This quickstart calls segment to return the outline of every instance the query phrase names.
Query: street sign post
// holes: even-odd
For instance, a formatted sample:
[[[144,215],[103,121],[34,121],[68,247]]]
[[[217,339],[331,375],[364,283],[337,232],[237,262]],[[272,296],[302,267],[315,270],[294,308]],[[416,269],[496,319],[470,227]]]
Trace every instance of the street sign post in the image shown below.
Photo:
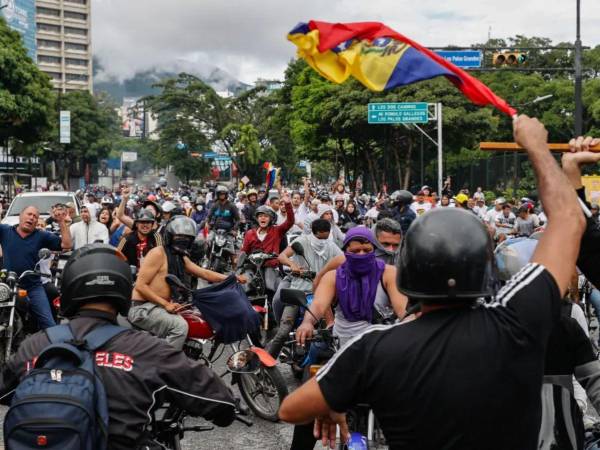
[[[428,103],[420,102],[414,102],[410,103],[368,103],[368,124],[388,124],[411,123],[426,123],[429,121],[428,112]]]
[[[126,151],[122,152],[122,161],[125,162],[133,162],[137,161],[137,156],[138,158],[137,152],[131,152]]]
[[[464,69],[473,68],[481,68],[483,56],[482,51],[478,50],[469,50],[445,51],[439,50],[441,51],[435,51],[438,55],[442,57],[456,66]]]
[[[438,147],[438,195],[441,195],[442,189],[443,164],[442,151],[442,103],[431,104],[423,102],[412,102],[408,103],[368,103],[368,124],[402,124],[407,127],[411,124],[421,132],[426,137]],[[421,123],[427,123],[431,120],[437,120],[437,141],[427,134],[418,124]],[[434,106],[434,113],[430,118],[429,109],[430,105]]]
[[[71,142],[70,137],[70,125],[71,127],[70,111],[60,111],[59,122],[60,134],[60,138],[59,142],[62,144],[68,144]]]

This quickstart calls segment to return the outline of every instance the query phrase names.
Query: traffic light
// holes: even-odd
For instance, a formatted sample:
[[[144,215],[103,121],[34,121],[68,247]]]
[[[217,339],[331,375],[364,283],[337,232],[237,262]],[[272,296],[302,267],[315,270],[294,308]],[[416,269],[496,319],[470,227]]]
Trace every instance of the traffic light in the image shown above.
[[[492,59],[493,65],[499,66],[500,65],[519,65],[525,63],[527,60],[527,54],[522,52],[514,51],[507,51],[501,52],[493,53]]]

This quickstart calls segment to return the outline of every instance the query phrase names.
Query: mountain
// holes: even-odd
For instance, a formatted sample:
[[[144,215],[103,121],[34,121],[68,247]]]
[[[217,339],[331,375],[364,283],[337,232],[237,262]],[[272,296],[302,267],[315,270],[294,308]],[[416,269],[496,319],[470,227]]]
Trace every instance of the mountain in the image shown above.
[[[133,77],[121,80],[105,71],[99,62],[95,58],[94,63],[94,92],[107,92],[118,104],[122,104],[124,97],[140,97],[159,93],[158,89],[151,86],[165,78],[175,77],[178,73],[185,72],[197,76],[212,87],[218,92],[228,91],[236,95],[252,87],[236,79],[226,72],[216,67],[212,68],[200,67],[190,62],[182,61],[175,65],[174,72],[156,68],[136,73]]]

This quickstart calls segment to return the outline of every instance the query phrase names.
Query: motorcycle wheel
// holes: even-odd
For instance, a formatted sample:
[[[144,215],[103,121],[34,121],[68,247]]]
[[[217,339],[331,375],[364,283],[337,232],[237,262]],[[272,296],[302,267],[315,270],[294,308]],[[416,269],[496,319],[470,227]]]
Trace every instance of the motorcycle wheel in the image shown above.
[[[274,422],[278,422],[278,410],[283,400],[288,393],[287,386],[283,377],[277,367],[261,366],[257,373],[253,373],[239,374],[238,386],[243,399],[253,412],[259,417]]]

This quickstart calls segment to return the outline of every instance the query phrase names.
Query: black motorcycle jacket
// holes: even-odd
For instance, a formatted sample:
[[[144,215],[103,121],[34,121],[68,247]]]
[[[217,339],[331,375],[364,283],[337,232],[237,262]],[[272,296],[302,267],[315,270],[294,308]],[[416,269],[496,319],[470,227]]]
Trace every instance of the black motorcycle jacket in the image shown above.
[[[416,213],[408,206],[404,206],[402,209],[398,208],[394,209],[392,213],[391,217],[399,223],[400,223],[402,229],[402,233],[405,234],[412,223],[416,218]]]
[[[235,418],[235,403],[231,391],[213,371],[202,364],[188,359],[184,353],[176,350],[164,341],[144,332],[133,330],[127,330],[108,341],[103,348],[95,353],[95,362],[107,394],[109,413],[109,448],[113,450],[133,450],[145,437],[145,428],[149,423],[151,410],[166,401],[173,402],[193,416],[201,416],[219,426],[228,426]],[[0,377],[0,403],[9,404],[14,390],[27,371],[33,368],[36,357],[50,343],[44,331],[31,336],[22,343],[18,351],[2,369]],[[116,323],[115,315],[94,310],[83,310],[70,323],[75,339],[80,339],[97,326],[110,322]]]
[[[224,205],[217,201],[213,204],[208,213],[207,220],[210,226],[216,230],[220,229],[224,229],[227,231],[237,230],[240,220],[239,212],[236,206],[228,200]]]

